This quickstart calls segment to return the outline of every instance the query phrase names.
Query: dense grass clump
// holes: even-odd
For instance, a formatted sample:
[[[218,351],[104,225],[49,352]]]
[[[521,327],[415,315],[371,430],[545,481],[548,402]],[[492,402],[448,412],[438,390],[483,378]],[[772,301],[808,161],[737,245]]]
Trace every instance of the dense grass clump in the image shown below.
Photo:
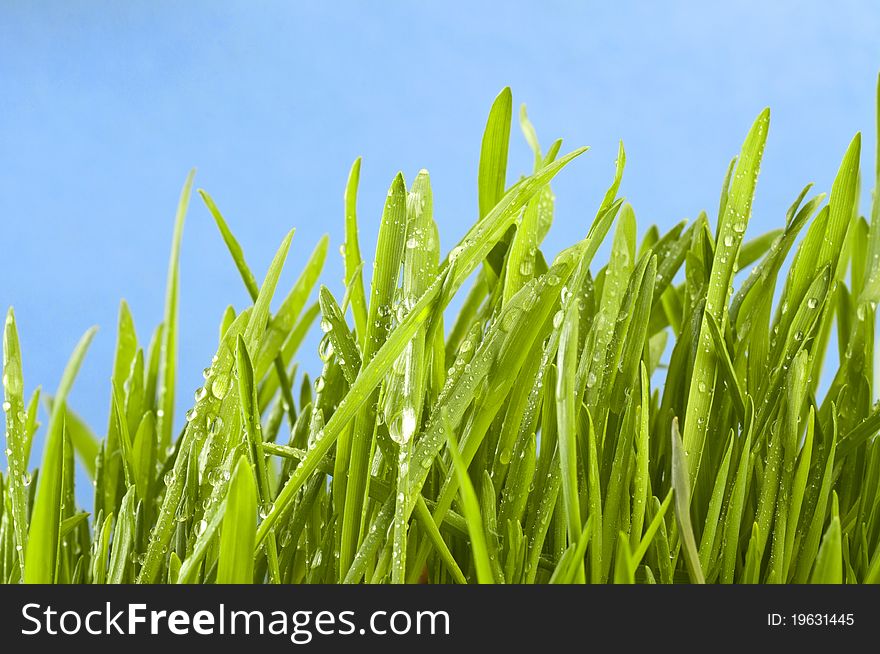
[[[345,294],[339,299],[318,283],[328,244],[322,239],[275,313],[269,309],[293,236],[286,235],[261,285],[210,195],[201,192],[254,304],[224,315],[217,349],[182,427],[175,418],[179,248],[193,179],[187,178],[177,212],[163,321],[144,348],[125,303],[121,304],[106,428],[99,439],[66,401],[93,332],[84,335],[51,399],[39,475],[29,464],[41,392],[26,395],[14,313],[7,313],[3,346],[8,475],[0,476],[0,577],[4,582],[117,583],[260,583],[393,582],[468,583],[879,582],[880,573],[880,416],[874,374],[875,305],[880,297],[880,202],[875,198],[869,221],[858,213],[860,137],[852,139],[827,196],[806,185],[774,232],[744,241],[769,124],[769,111],[760,113],[728,171],[714,225],[704,213],[663,233],[651,226],[639,241],[634,210],[617,194],[626,160],[621,146],[616,172],[586,237],[551,259],[540,248],[555,215],[550,181],[585,149],[560,156],[560,140],[543,152],[523,109],[519,124],[534,153],[534,172],[508,187],[507,154],[512,118],[511,92],[505,88],[492,106],[479,157],[479,219],[447,256],[441,256],[428,173],[422,170],[409,187],[398,174],[385,201],[368,289],[355,220],[360,161],[354,162],[345,193]],[[324,333],[319,350],[322,368],[314,382],[292,362],[304,337],[317,321]],[[76,509],[73,483],[76,460],[96,483],[92,515]],[[612,241],[607,263],[593,257],[605,239]],[[461,294],[457,318],[444,310]],[[838,348],[828,347],[835,326]],[[823,375],[831,388],[817,392]]]

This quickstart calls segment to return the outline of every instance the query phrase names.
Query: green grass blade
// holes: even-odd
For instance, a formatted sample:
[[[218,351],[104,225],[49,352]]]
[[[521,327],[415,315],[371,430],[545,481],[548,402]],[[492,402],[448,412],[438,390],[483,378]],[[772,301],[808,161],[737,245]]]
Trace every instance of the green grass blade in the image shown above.
[[[402,174],[398,174],[393,181],[386,200],[380,225],[375,258],[375,266],[370,295],[367,331],[363,352],[363,360],[368,363],[386,341],[391,323],[392,303],[400,274],[406,239],[406,188]],[[340,575],[348,570],[361,539],[363,507],[366,500],[366,487],[375,418],[375,410],[372,400],[359,414],[354,426],[348,462],[348,479],[345,486],[345,503],[342,518],[339,565]]]
[[[684,557],[688,568],[688,572],[693,583],[701,584],[705,583],[704,575],[700,563],[699,555],[691,525],[690,510],[690,491],[687,473],[686,451],[683,447],[678,429],[677,420],[673,420],[672,435],[672,486],[674,490],[674,507],[680,534],[684,545]]]
[[[344,194],[345,220],[345,238],[343,250],[345,273],[344,280],[346,287],[351,289],[350,294],[350,300],[357,338],[357,342],[363,345],[367,331],[367,305],[362,276],[363,262],[361,256],[358,235],[357,212],[357,195],[361,164],[360,156],[353,162],[349,175]]]
[[[492,105],[483,136],[478,173],[478,193],[480,218],[485,218],[503,197],[506,186],[506,175],[509,141],[512,113],[512,94],[509,87],[505,87],[496,98]]]
[[[843,584],[841,529],[841,524],[839,516],[834,516],[823,537],[817,556],[810,582],[814,584]]]
[[[24,403],[24,387],[21,352],[13,308],[10,307],[6,316],[3,339],[3,374],[4,396],[3,408],[5,415],[6,430],[5,434],[6,442],[5,448],[8,467],[8,483],[12,510],[12,519],[21,575],[24,579],[24,564],[27,551],[27,543],[29,523],[28,516],[28,455],[27,416]]]
[[[65,369],[55,395],[55,401],[50,419],[37,488],[30,521],[24,576],[25,583],[53,583],[56,578],[56,566],[60,534],[64,455],[66,400],[89,346],[96,332],[96,328],[91,328],[83,336],[75,348]]]
[[[220,538],[217,583],[226,584],[249,584],[253,582],[254,570],[254,559],[253,554],[256,529],[257,493],[253,473],[246,457],[241,456],[235,468],[229,487],[226,512],[223,518]]]
[[[557,365],[556,408],[558,440],[562,481],[563,503],[565,511],[569,542],[572,546],[578,542],[583,526],[581,522],[578,493],[576,412],[575,393],[575,376],[576,372],[579,316],[576,302],[571,302],[566,310],[562,319]],[[576,580],[580,583],[584,582],[584,571],[581,563],[576,574]]]
[[[262,429],[259,418],[259,413],[253,367],[244,337],[240,335],[237,342],[236,365],[238,371],[239,397],[241,402],[242,422],[256,472],[258,493],[262,512],[266,513],[272,508],[273,492],[264,455]],[[276,537],[273,533],[268,538],[266,551],[270,575],[273,583],[281,584]],[[248,532],[252,548],[256,527],[254,522],[252,533]],[[231,500],[229,510],[243,508]],[[235,474],[242,465],[239,461]],[[233,482],[230,493],[236,488]],[[237,493],[246,490],[239,487]],[[243,499],[248,499],[249,495],[245,494]],[[224,525],[226,520],[232,518],[224,518]],[[251,577],[253,572],[251,563]],[[240,486],[245,482],[239,482]]]
[[[112,540],[112,548],[107,575],[107,583],[114,584],[120,584],[130,581],[131,555],[135,546],[135,510],[136,504],[135,489],[130,488],[121,501],[119,514],[116,519]],[[112,521],[108,518],[106,525],[109,535],[109,526]]]
[[[757,118],[746,138],[736,166],[736,172],[729,192],[724,214],[719,226],[719,241],[714,257],[706,302],[706,316],[711,315],[719,325],[723,325],[726,315],[728,291],[733,275],[733,269],[750,215],[759,170],[769,125],[769,110],[765,109]],[[711,344],[711,339],[704,320],[699,339],[702,346],[698,348],[688,395],[687,410],[684,425],[683,441],[690,486],[695,486],[706,437],[707,422],[713,399],[710,390],[714,385],[717,363]]]
[[[494,584],[494,578],[484,531],[483,521],[480,514],[479,502],[467,471],[467,467],[459,451],[459,446],[449,422],[444,415],[443,421],[455,471],[459,481],[459,492],[461,496],[462,505],[470,536],[478,583],[483,584]]]
[[[188,207],[195,171],[191,170],[187,177],[181,193],[176,216],[168,271],[163,322],[163,334],[159,380],[157,389],[159,406],[157,417],[159,444],[159,450],[163,451],[170,445],[173,429],[174,407],[175,401],[178,336],[179,272],[180,252],[185,218]]]

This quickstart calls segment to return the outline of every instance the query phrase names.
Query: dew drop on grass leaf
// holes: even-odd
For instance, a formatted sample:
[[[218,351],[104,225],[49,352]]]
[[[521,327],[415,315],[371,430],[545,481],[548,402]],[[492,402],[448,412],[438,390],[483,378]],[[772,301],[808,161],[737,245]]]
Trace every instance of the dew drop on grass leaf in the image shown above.
[[[232,382],[231,377],[223,373],[218,373],[210,382],[211,395],[219,400],[223,400],[230,389]]]

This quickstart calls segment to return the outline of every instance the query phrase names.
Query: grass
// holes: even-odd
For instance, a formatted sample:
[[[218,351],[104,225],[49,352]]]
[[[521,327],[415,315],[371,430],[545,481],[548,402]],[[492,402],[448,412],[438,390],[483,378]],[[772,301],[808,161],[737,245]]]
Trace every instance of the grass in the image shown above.
[[[612,180],[585,237],[551,259],[540,248],[554,217],[553,178],[586,150],[561,155],[561,140],[543,151],[523,106],[518,123],[535,156],[533,172],[510,185],[507,159],[513,113],[511,92],[505,88],[492,107],[479,154],[477,221],[445,257],[441,253],[429,174],[421,170],[409,187],[399,173],[387,192],[368,289],[356,224],[360,160],[353,164],[344,195],[344,293],[340,299],[318,283],[329,243],[322,238],[274,313],[269,309],[293,241],[289,232],[260,283],[213,198],[200,190],[253,305],[224,313],[217,350],[184,421],[172,412],[177,402],[178,260],[194,175],[187,176],[175,220],[163,323],[141,342],[126,303],[121,304],[109,395],[108,426],[99,438],[66,401],[94,332],[83,335],[54,394],[26,391],[14,310],[7,313],[3,338],[7,473],[0,476],[0,580],[32,583],[880,583],[880,409],[874,363],[875,312],[880,293],[880,200],[876,195],[867,220],[858,211],[861,142],[858,133],[846,150],[828,196],[805,186],[775,231],[745,240],[771,115],[760,113],[726,174],[714,225],[705,213],[662,234],[655,225],[638,235],[636,213],[618,194],[626,160],[622,144]],[[314,381],[293,362],[304,338],[318,321],[324,334],[319,347],[321,371]],[[76,508],[74,466],[81,465],[95,483],[93,513]],[[41,397],[49,414],[39,469],[30,460]],[[611,241],[608,261],[595,260],[604,241]],[[446,310],[457,297],[458,316]]]

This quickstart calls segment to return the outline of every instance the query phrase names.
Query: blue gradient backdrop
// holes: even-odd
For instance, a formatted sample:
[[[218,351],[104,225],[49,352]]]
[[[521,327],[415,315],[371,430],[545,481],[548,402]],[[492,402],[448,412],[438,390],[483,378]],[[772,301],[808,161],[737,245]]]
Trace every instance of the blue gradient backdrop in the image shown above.
[[[806,181],[827,190],[850,137],[864,130],[863,162],[873,169],[875,81],[880,64],[880,6],[875,1],[706,3],[702,2],[349,2],[315,3],[269,2],[31,2],[3,0],[0,11],[0,306],[15,305],[22,341],[26,386],[54,389],[77,337],[92,323],[101,326],[70,401],[99,433],[106,427],[116,312],[120,297],[129,300],[143,341],[161,317],[167,256],[177,195],[188,168],[198,166],[197,185],[211,191],[261,276],[286,229],[298,227],[284,284],[288,286],[321,233],[333,240],[325,278],[339,289],[343,183],[353,158],[364,155],[360,201],[363,251],[369,257],[387,184],[399,168],[410,180],[421,166],[430,169],[444,248],[448,248],[475,218],[477,159],[482,128],[492,99],[505,84],[513,87],[515,103],[525,102],[544,144],[563,136],[566,147],[593,146],[555,182],[559,213],[546,247],[551,254],[583,233],[612,174],[618,139],[623,138],[629,158],[621,192],[633,203],[641,226],[654,222],[666,227],[705,208],[712,214],[725,170],[755,115],[768,104],[774,113],[750,234],[779,225],[785,209]],[[182,248],[179,420],[215,347],[217,322],[227,303],[246,304],[243,288],[205,207],[194,197]],[[511,176],[530,169],[529,151],[515,128]]]

